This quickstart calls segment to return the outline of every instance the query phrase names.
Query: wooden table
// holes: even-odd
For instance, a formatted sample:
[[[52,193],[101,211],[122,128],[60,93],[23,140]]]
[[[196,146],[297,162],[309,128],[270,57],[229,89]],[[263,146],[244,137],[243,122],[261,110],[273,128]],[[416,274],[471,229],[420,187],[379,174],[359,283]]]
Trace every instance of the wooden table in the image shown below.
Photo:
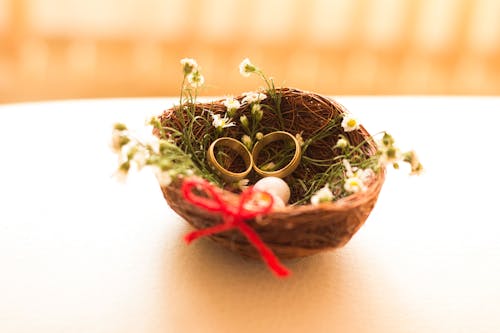
[[[103,332],[130,333],[147,332],[288,332],[500,332],[500,286],[499,147],[500,97],[339,97],[339,101],[354,113],[372,134],[387,129],[403,148],[415,148],[426,168],[426,173],[420,177],[410,177],[404,172],[389,171],[377,205],[364,226],[344,248],[304,259],[285,262],[293,271],[292,278],[277,280],[261,262],[245,260],[204,239],[187,246],[181,237],[191,229],[166,205],[154,176],[148,172],[132,174],[125,186],[112,179],[117,160],[108,147],[112,123],[120,121],[141,129],[147,116],[157,114],[173,103],[174,99],[132,99],[84,100],[4,105],[0,109],[0,332],[10,333]]]

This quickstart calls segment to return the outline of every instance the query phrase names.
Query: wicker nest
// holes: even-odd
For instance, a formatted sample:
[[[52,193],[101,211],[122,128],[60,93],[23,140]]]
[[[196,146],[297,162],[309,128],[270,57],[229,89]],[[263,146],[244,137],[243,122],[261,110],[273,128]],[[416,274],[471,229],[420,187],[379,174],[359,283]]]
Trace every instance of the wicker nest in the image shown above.
[[[340,247],[346,244],[364,223],[375,205],[385,177],[385,170],[381,167],[365,191],[346,196],[333,202],[316,205],[305,204],[293,205],[275,209],[269,214],[247,221],[248,225],[254,229],[270,249],[280,258],[291,258],[307,256],[326,250]],[[305,140],[319,131],[332,119],[346,114],[347,110],[334,100],[320,95],[289,88],[276,89],[281,96],[281,107],[284,129],[291,133],[300,133]],[[162,191],[169,206],[196,229],[203,229],[222,223],[222,217],[188,202],[184,199],[181,190],[182,181],[175,181],[168,186],[163,186]],[[362,127],[358,130],[345,133],[340,125],[328,135],[314,142],[307,150],[307,155],[319,158],[331,153],[340,134],[345,135],[353,145],[361,145],[365,154],[373,156],[376,152],[376,146],[368,132]],[[217,243],[244,256],[258,258],[259,254],[241,233],[236,230],[232,230],[209,236]],[[319,173],[325,172],[325,168],[300,165],[290,177],[305,179]],[[225,105],[219,100],[209,103],[200,103],[196,105],[196,113],[208,109],[214,112],[225,112]],[[178,129],[182,129],[181,122],[173,118],[180,114],[171,109],[164,112],[160,117],[161,121],[169,120],[170,125],[177,124]],[[221,188],[220,193],[225,200],[237,203],[239,195],[230,190]],[[304,194],[300,187],[291,185],[291,203],[298,201]],[[228,128],[227,135],[238,139],[244,134],[240,128],[236,126]],[[278,121],[272,113],[265,112],[262,121],[272,125]],[[239,115],[250,114],[249,107],[244,105],[239,110]],[[201,127],[193,131],[201,137],[207,129]],[[272,103],[268,98],[261,103]]]

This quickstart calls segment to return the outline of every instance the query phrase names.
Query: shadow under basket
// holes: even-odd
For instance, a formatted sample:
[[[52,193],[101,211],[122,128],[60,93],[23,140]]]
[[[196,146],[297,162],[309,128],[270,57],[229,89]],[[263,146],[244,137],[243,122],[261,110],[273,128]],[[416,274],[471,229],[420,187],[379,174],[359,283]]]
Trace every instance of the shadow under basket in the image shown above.
[[[293,205],[275,209],[268,214],[246,221],[247,225],[255,230],[265,244],[280,258],[294,258],[308,256],[316,253],[341,247],[347,243],[365,222],[376,203],[385,178],[385,168],[380,168],[366,190],[339,199],[335,201],[316,205],[307,204]],[[334,117],[341,117],[348,112],[344,107],[332,99],[313,93],[290,88],[277,89],[277,93],[281,95],[281,108],[284,120],[284,130],[293,133],[300,133],[305,141]],[[170,207],[196,229],[204,229],[222,223],[222,216],[207,211],[185,200],[181,191],[182,181],[174,181],[170,185],[161,187],[164,196]],[[352,145],[362,145],[364,153],[370,156],[376,154],[376,146],[370,135],[362,126],[357,130],[345,133],[340,125],[331,134],[321,139],[309,148],[308,153],[315,157],[326,153],[331,153],[340,134],[346,136]],[[208,236],[213,240],[228,249],[247,257],[260,258],[259,253],[237,229]],[[208,108],[217,113],[226,112],[221,100],[197,105],[200,110]],[[236,193],[220,188],[220,195],[226,202],[236,204],[240,198]],[[304,177],[324,170],[304,170],[299,166],[294,173],[298,177]],[[228,129],[228,135],[239,139],[243,133],[235,126]],[[239,110],[236,119],[241,115],[250,113],[249,107],[244,105]],[[159,120],[176,115],[172,110],[164,111]],[[292,188],[292,202],[296,201],[297,197],[301,195]],[[263,121],[267,123],[274,121],[264,115]],[[271,103],[268,98],[261,103]],[[236,98],[241,100],[243,95]],[[315,128],[310,128],[312,123]]]

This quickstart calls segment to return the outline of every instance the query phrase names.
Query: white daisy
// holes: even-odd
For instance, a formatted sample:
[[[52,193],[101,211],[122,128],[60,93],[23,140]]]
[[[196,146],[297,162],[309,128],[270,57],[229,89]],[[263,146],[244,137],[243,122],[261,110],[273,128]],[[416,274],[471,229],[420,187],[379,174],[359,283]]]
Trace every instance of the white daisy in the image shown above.
[[[355,118],[350,115],[345,115],[342,121],[341,125],[343,128],[345,132],[350,132],[359,129],[359,124],[357,120]]]
[[[161,186],[168,186],[172,182],[172,178],[169,172],[156,167],[154,171],[155,171],[155,174],[158,181]]]
[[[366,168],[368,169],[358,169],[355,174],[365,185],[370,183],[373,178],[375,175],[374,171],[370,168]]]
[[[419,159],[415,151],[410,151],[403,154],[403,161],[409,163],[411,168],[411,174],[414,175],[418,175],[422,173],[423,173],[423,165],[421,164]]]
[[[259,103],[268,97],[266,95],[262,93],[252,92],[245,92],[247,93],[243,93],[244,97],[242,100],[243,105],[244,104]]]
[[[216,129],[221,130],[228,127],[235,126],[235,123],[230,121],[230,118],[226,115],[223,117],[222,118],[220,114],[211,114],[212,118],[213,119],[212,124]]]
[[[327,202],[331,202],[334,198],[334,196],[330,189],[328,184],[326,184],[326,185],[315,193],[311,198],[311,204],[313,205],[317,205],[321,203]]]
[[[380,150],[381,154],[380,159],[379,158],[380,163],[385,164],[397,163],[401,158],[401,151],[396,147],[393,146]]]
[[[351,166],[350,163],[347,159],[343,159],[342,162],[344,166],[345,170],[346,168],[346,173],[347,177],[352,177],[354,174]]]
[[[184,58],[179,62],[181,63],[183,67],[183,71],[185,75],[189,75],[190,74],[194,71],[196,71],[198,70],[198,66],[197,61],[191,58]]]
[[[243,135],[241,139],[242,142],[250,151],[253,145],[252,139],[247,135]]]
[[[240,108],[241,105],[239,101],[238,100],[231,97],[227,98],[221,103],[226,107],[228,113],[233,113]]]
[[[336,143],[335,148],[347,148],[349,146],[349,142],[347,138],[343,136],[340,136]]]
[[[240,190],[244,190],[248,188],[249,184],[249,179],[242,179],[238,181],[236,185],[237,185],[237,186]]]
[[[136,168],[140,171],[147,163],[148,158],[149,156],[148,152],[144,149],[139,149],[136,147],[132,147],[132,149],[129,149],[127,153],[128,156],[131,157],[135,164]]]
[[[385,132],[382,138],[378,143],[379,147],[382,149],[394,146],[395,141],[393,137],[389,134],[386,132]]]
[[[187,79],[189,83],[192,87],[197,88],[201,87],[204,83],[205,81],[203,75],[197,70],[195,70],[187,75]]]
[[[242,125],[244,128],[248,128],[249,124],[249,123],[248,119],[246,115],[242,115],[240,118],[240,121]]]
[[[251,111],[252,115],[255,115],[256,113],[261,111],[261,105],[259,104],[253,104],[251,108]]]
[[[123,147],[130,142],[130,140],[122,131],[114,129],[112,133],[112,136],[110,146],[113,152],[118,153],[120,153]]]
[[[253,65],[249,59],[250,58],[246,58],[240,63],[239,68],[240,74],[245,77],[249,77],[251,74],[252,73],[256,72],[257,68]]]
[[[366,190],[366,187],[362,179],[357,176],[358,175],[353,175],[353,176],[346,179],[344,184],[344,188],[347,192],[351,193],[355,193]]]
[[[131,166],[129,161],[124,161],[126,162],[121,163],[115,173],[114,176],[117,180],[117,181],[121,183],[125,183]]]
[[[118,181],[117,182],[122,184],[126,183],[127,178],[128,174],[129,173],[122,169],[118,169],[114,174],[114,178]]]

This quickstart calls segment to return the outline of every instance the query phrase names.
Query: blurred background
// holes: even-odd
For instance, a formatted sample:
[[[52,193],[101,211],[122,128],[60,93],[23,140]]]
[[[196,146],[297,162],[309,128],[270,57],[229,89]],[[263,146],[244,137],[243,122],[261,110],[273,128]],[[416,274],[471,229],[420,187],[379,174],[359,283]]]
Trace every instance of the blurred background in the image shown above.
[[[258,87],[261,83],[254,78],[246,79],[239,75],[238,64],[246,56],[275,79],[278,86],[291,86],[330,95],[379,94],[434,94],[500,95],[500,0],[183,0],[0,0],[0,102],[9,102],[54,99],[101,97],[178,96],[182,77],[180,58],[192,57],[198,60],[206,80],[203,95],[237,94]]]

